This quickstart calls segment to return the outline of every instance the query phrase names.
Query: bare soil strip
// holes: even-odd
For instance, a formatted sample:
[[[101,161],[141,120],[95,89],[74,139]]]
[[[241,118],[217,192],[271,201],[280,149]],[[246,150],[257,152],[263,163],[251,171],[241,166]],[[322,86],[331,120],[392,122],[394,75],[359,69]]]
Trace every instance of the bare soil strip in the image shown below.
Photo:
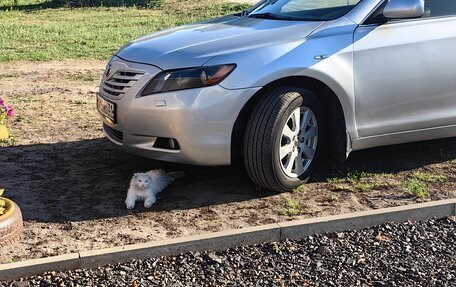
[[[11,125],[17,146],[0,148],[0,187],[6,188],[6,194],[22,208],[25,225],[24,235],[20,242],[1,251],[0,263],[5,263],[68,253],[205,233],[298,219],[337,214],[456,197],[456,138],[373,149],[354,153],[343,166],[325,166],[310,183],[294,193],[279,194],[256,189],[240,167],[202,168],[160,163],[127,154],[103,138],[100,121],[95,108],[95,96],[97,85],[105,63],[98,61],[63,61],[42,63],[24,62],[0,63],[0,96],[16,106],[16,116]],[[159,167],[169,170],[182,170],[188,175],[179,180],[162,193],[157,204],[150,210],[139,207],[131,213],[125,209],[124,199],[132,173]],[[427,186],[429,196],[419,198],[407,191],[406,181],[416,177]]]

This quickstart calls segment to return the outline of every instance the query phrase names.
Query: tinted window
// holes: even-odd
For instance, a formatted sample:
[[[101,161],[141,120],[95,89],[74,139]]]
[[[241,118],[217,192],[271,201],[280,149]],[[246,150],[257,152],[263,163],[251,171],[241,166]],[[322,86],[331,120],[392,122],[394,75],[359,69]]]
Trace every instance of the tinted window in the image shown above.
[[[423,16],[423,18],[434,17],[447,16],[452,15],[456,15],[456,0],[425,0],[425,12]]]

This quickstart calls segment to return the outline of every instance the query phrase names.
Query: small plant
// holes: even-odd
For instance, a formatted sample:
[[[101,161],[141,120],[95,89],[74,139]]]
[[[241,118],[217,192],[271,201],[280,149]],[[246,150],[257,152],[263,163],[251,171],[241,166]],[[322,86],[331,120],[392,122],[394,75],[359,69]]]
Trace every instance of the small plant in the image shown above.
[[[304,184],[302,185],[301,185],[293,190],[292,193],[298,193],[305,192],[307,189],[306,185]]]
[[[429,195],[428,191],[428,187],[425,183],[418,179],[413,177],[408,179],[407,179],[405,183],[405,187],[407,191],[408,192],[418,197],[423,198],[421,197],[426,197]]]
[[[376,188],[380,186],[379,181],[388,179],[393,177],[392,175],[387,173],[376,173],[361,171],[354,170],[350,170],[346,173],[344,173],[344,177],[337,177],[328,179],[328,181],[332,186],[331,191],[341,191],[354,192],[354,191],[366,193],[371,191]]]
[[[7,118],[13,117],[14,109],[11,105],[7,105],[1,97],[0,99],[0,125],[6,125],[6,122]]]
[[[1,97],[0,100],[0,147],[11,145],[15,145],[15,139],[11,134],[9,131],[7,124],[7,119],[12,117],[14,112],[14,108],[10,105],[7,105]]]
[[[352,170],[347,173],[347,180],[352,183],[354,184],[364,178],[372,178],[376,176],[376,174],[362,171]]]
[[[347,181],[345,177],[332,177],[334,178],[329,178],[327,179],[328,183],[334,184],[345,183]]]
[[[416,171],[409,175],[409,176],[405,183],[405,187],[408,192],[418,197],[425,197],[429,196],[429,190],[428,183],[443,182],[447,181],[447,176],[430,173],[426,173],[421,171]]]
[[[355,189],[360,192],[367,193],[365,192],[370,192],[372,189],[376,187],[377,186],[373,183],[364,183],[360,182],[360,183],[355,184]]]
[[[351,192],[353,191],[351,185],[347,184],[333,184],[331,188],[330,186],[330,190],[334,192]]]
[[[282,252],[282,245],[278,242],[273,242],[271,243],[273,251],[278,254],[281,254]]]
[[[285,205],[285,207],[284,214],[288,216],[294,216],[299,214],[300,212],[300,207],[299,202],[293,199],[287,199]]]
[[[419,171],[415,171],[411,176],[411,177],[421,181],[430,182],[430,183],[435,182],[443,182],[447,181],[447,177],[443,175],[434,174],[432,173],[430,174]]]
[[[0,216],[6,213],[6,202],[2,199],[0,199]],[[4,191],[4,189],[0,189],[0,197],[1,197]]]

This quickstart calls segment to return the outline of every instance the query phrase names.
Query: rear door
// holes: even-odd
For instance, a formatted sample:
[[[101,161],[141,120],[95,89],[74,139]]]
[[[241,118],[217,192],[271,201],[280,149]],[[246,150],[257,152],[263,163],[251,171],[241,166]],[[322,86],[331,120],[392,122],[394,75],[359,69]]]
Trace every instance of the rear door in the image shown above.
[[[354,33],[354,42],[355,109],[356,119],[359,137],[365,137],[440,127],[456,124],[456,0],[425,0],[426,13],[423,18],[410,20],[397,20],[382,24],[361,25]]]

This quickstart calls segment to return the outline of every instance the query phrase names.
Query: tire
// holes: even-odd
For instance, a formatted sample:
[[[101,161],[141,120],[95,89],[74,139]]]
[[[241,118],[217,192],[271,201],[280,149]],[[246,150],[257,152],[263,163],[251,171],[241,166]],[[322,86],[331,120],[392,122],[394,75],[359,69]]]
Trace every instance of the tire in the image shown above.
[[[16,204],[10,200],[3,198],[0,199],[7,201],[7,207],[13,211],[9,212],[4,215],[0,216],[0,249],[15,242],[20,239],[21,234],[23,229],[23,223],[21,211],[17,204]]]
[[[315,94],[308,90],[294,87],[280,87],[266,93],[254,109],[247,125],[244,144],[244,158],[246,170],[253,182],[264,188],[276,191],[290,191],[307,182],[315,165],[318,161],[325,138],[324,134],[325,126],[321,112],[321,105]]]

